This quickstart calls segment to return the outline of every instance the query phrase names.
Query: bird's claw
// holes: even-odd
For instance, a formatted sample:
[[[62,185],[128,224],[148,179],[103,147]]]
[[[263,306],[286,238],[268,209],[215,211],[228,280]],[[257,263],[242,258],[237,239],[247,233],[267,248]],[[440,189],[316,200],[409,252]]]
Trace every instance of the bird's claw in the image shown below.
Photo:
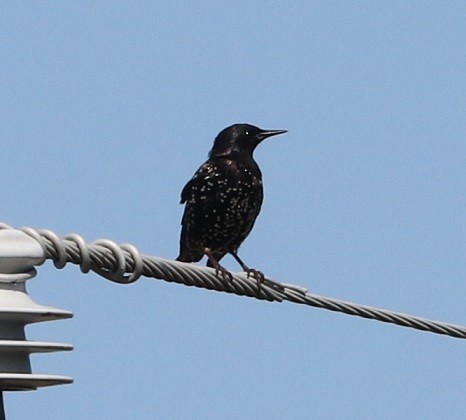
[[[247,274],[248,279],[250,276],[257,280],[259,283],[263,283],[265,280],[265,276],[261,271],[254,269],[247,268],[245,271]]]
[[[234,280],[232,274],[228,271],[222,266],[221,266],[217,260],[214,256],[210,248],[205,248],[203,252],[208,257],[210,264],[210,266],[214,268],[216,277],[219,277],[219,273],[221,276],[224,282],[230,281]]]
[[[232,281],[233,279],[232,274],[224,268],[224,267],[217,263],[218,264],[214,267],[215,269],[215,273],[218,278],[219,276],[220,273],[223,280],[224,281]]]
[[[247,278],[252,277],[257,281],[257,285],[259,291],[261,286],[266,280],[265,275],[260,271],[255,269],[251,269],[246,267],[244,271],[247,273]]]

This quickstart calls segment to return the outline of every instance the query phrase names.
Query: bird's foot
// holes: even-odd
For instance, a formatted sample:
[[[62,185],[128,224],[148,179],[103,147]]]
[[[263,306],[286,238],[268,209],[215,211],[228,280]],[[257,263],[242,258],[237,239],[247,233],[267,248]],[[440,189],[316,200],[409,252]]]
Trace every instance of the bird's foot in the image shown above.
[[[246,272],[248,279],[251,275],[257,282],[258,286],[260,289],[260,285],[266,281],[265,275],[260,271],[258,270],[249,268],[241,259],[238,255],[237,252],[230,251],[230,253],[236,260],[241,266],[244,272]]]
[[[204,252],[207,256],[209,260],[211,265],[215,270],[216,277],[219,277],[219,273],[224,281],[230,281],[233,279],[232,274],[228,271],[222,266],[219,263],[209,248],[205,248]]]
[[[260,290],[262,284],[265,283],[266,279],[264,274],[260,271],[255,269],[247,268],[249,267],[245,266],[243,268],[246,273],[248,278],[251,276],[252,277],[256,280],[258,290]]]
[[[244,270],[247,274],[247,278],[252,277],[257,280],[258,283],[263,283],[265,280],[265,275],[260,271],[252,268],[245,267]]]
[[[216,276],[219,277],[219,273],[224,281],[232,281],[233,277],[231,273],[222,266],[221,265],[217,263],[214,267],[215,268]]]

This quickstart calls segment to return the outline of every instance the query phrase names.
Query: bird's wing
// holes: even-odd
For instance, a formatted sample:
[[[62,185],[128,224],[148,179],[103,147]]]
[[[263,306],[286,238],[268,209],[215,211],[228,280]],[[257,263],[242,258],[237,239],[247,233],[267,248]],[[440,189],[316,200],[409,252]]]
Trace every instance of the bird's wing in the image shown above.
[[[195,241],[202,233],[202,230],[205,223],[209,223],[208,219],[204,220],[200,215],[205,214],[212,205],[213,195],[204,193],[206,182],[210,177],[215,166],[207,162],[199,168],[191,179],[184,187],[181,193],[181,204],[186,204],[181,221],[182,228],[180,238],[180,253],[177,259],[184,262],[197,262],[202,258],[203,252],[196,249],[191,249],[188,245],[188,238]]]
[[[211,165],[205,162],[196,172],[194,175],[187,183],[184,187],[181,193],[181,197],[180,204],[184,204],[190,200],[194,192],[199,188],[201,188],[212,169]]]
[[[187,182],[182,191],[181,194],[180,204],[183,204],[187,202],[189,198],[192,187],[195,181],[193,177],[191,180]]]

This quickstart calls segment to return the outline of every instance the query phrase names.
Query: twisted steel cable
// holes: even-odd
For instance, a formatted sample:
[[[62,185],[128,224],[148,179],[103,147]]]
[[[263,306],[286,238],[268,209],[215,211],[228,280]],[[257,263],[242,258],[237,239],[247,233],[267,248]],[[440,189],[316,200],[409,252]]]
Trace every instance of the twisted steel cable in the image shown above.
[[[227,281],[216,275],[215,269],[140,254],[135,246],[128,244],[118,245],[107,238],[87,244],[81,236],[73,234],[60,238],[52,231],[43,229],[39,230],[28,227],[20,229],[38,241],[44,251],[44,258],[39,265],[50,259],[59,270],[69,263],[79,265],[83,274],[92,271],[109,280],[121,284],[130,284],[136,281],[142,276],[159,279],[180,284],[240,295],[273,302],[288,301],[379,321],[458,338],[466,339],[466,328],[464,327],[431,320],[405,314],[324,297],[308,293],[305,288],[268,279],[260,283],[242,273],[232,273],[232,279]],[[9,225],[0,223],[0,229],[12,229]]]

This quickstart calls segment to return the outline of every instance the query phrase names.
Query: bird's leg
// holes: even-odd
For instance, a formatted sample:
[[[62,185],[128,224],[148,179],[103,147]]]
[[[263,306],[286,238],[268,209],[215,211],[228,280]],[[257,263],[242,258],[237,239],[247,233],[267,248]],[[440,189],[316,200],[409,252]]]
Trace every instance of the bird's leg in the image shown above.
[[[232,278],[232,274],[228,271],[222,266],[219,263],[214,256],[212,252],[209,248],[205,248],[203,251],[206,256],[207,256],[209,260],[216,272],[216,276],[218,277],[219,273],[221,273],[222,279],[225,281],[230,280],[231,282]]]
[[[241,266],[243,270],[247,273],[247,278],[251,275],[257,280],[258,284],[263,283],[265,280],[265,276],[261,271],[254,269],[249,268],[240,258],[237,254],[236,252],[230,252],[230,253]]]

